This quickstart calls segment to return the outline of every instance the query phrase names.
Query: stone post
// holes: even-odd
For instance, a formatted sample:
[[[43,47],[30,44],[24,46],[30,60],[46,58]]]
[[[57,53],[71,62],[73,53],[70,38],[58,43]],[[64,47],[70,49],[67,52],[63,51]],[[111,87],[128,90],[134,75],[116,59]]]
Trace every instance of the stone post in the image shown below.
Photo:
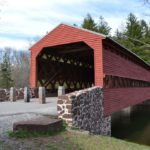
[[[45,98],[46,97],[45,94],[45,87],[39,87],[39,102],[42,104],[46,103]]]
[[[27,86],[26,88],[25,86],[24,91],[24,102],[30,102],[30,92]]]
[[[10,101],[12,102],[16,101],[16,91],[14,87],[11,87],[10,90]]]
[[[64,95],[65,94],[65,90],[64,86],[59,86],[58,89],[58,96]]]
[[[94,87],[94,83],[92,83],[92,87]]]

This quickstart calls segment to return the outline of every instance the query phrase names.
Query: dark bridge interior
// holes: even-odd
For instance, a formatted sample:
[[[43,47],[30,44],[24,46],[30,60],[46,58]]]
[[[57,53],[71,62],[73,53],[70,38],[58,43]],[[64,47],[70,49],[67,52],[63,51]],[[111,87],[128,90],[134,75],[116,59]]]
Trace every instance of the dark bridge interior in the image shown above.
[[[37,86],[44,86],[45,88],[51,92],[56,92],[58,88],[59,85],[64,85],[66,89],[66,92],[70,92],[73,91],[90,87],[94,84],[94,61],[93,50],[87,45],[83,42],[76,42],[78,43],[73,43],[44,48],[38,56],[36,62],[37,60]]]

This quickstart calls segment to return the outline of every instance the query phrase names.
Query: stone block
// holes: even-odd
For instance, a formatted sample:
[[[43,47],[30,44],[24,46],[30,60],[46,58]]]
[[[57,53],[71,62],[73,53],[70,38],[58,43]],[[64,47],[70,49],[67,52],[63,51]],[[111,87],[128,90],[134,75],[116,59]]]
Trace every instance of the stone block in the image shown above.
[[[63,86],[59,86],[58,89],[58,96],[64,95],[65,93],[65,87]]]
[[[14,87],[11,87],[10,90],[10,101],[12,102],[16,101],[16,91]]]
[[[29,119],[31,120],[17,122],[13,124],[13,131],[22,131],[37,132],[43,132],[41,133],[45,132],[44,133],[51,131],[53,132],[58,131],[61,129],[63,122],[61,119],[55,119],[48,117],[43,117],[45,116],[34,119]]]
[[[62,113],[63,115],[65,111],[63,110],[58,113],[60,117],[61,115],[62,117]],[[60,118],[62,118],[61,116]]]
[[[72,118],[72,114],[65,114],[64,113],[63,118],[69,119],[67,118]]]
[[[59,106],[57,106],[57,110],[60,111],[63,109]]]
[[[43,87],[39,87],[39,103],[43,104],[47,102],[46,101],[45,88]]]
[[[68,109],[72,109],[72,105],[66,105],[67,110]]]
[[[30,92],[27,86],[26,88],[25,86],[24,91],[24,102],[30,102]]]
[[[63,104],[63,100],[59,99],[58,98],[57,104]]]

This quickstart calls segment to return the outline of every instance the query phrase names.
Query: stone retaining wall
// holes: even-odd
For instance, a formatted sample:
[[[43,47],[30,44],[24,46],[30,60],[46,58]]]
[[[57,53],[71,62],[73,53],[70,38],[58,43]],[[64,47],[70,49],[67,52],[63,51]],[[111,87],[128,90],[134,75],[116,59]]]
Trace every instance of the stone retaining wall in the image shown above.
[[[5,101],[9,101],[10,94],[10,90],[6,89],[0,89],[0,102]],[[24,89],[22,88],[18,89],[16,89],[16,100],[19,100],[24,98]],[[35,97],[35,93],[37,93],[35,89],[30,89],[30,95],[32,98]]]
[[[9,90],[5,89],[0,89],[0,102],[4,101],[8,101],[9,99]]]
[[[81,129],[89,131],[91,133],[96,134],[107,135],[111,135],[111,118],[110,116],[104,117],[103,109],[103,93],[101,88],[99,87],[93,87],[91,88],[74,92],[69,94],[63,95],[58,97],[58,101],[57,106],[58,114],[59,118],[61,118],[66,121],[66,122],[69,126],[73,126]]]

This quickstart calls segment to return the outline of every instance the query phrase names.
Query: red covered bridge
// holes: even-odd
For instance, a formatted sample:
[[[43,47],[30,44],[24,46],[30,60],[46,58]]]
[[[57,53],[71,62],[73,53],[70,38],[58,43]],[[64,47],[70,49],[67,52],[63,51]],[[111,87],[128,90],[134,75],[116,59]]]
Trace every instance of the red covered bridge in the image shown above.
[[[53,30],[43,38],[31,47],[31,60],[30,83],[31,87],[34,88],[40,86],[44,86],[50,92],[56,92],[58,85],[65,85],[67,92],[68,92],[90,87],[93,85],[100,86],[104,88],[104,111],[105,115],[109,115],[114,112],[126,107],[140,103],[146,100],[150,99],[150,66],[141,59],[136,55],[122,46],[117,43],[105,35],[94,32],[80,28],[64,24],[61,24]]]

